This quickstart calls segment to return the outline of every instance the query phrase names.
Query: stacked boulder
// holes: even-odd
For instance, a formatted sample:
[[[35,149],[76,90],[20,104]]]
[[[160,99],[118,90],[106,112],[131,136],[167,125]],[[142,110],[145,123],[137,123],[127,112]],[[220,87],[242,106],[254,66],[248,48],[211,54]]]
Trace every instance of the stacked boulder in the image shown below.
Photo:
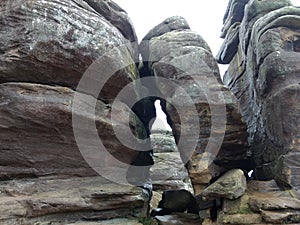
[[[298,24],[299,20],[299,8],[293,7],[289,1],[256,1],[252,0],[245,6],[245,14],[242,20],[231,25],[238,28],[238,41],[228,49],[230,41],[227,37],[218,57],[219,62],[227,63],[223,56],[233,55],[229,61],[229,68],[224,77],[224,82],[232,91],[240,102],[242,115],[248,126],[250,150],[254,164],[256,178],[265,180],[275,178],[280,183],[282,187],[299,189],[299,165],[299,92],[299,70],[298,66],[300,58],[298,50],[299,40]],[[228,15],[228,19],[237,13],[233,13]],[[230,36],[230,28],[226,36]]]
[[[205,188],[212,178],[218,176],[225,171],[232,168],[242,168],[246,170],[251,167],[247,163],[247,138],[246,125],[241,119],[236,100],[234,96],[222,85],[218,67],[209,47],[200,35],[190,30],[189,26],[183,17],[172,17],[167,19],[152,29],[143,39],[140,45],[140,50],[143,58],[144,68],[147,72],[148,76],[154,80],[155,86],[162,103],[162,108],[165,112],[173,133],[183,163],[187,168],[194,188],[195,194],[199,194]]]
[[[37,222],[56,224],[65,224],[82,220],[97,220],[119,217],[144,217],[147,213],[149,195],[145,189],[126,186],[126,171],[109,171],[121,164],[128,168],[137,158],[138,152],[122,143],[117,137],[114,128],[115,123],[119,132],[127,132],[129,126],[136,137],[143,139],[147,137],[143,124],[127,104],[121,101],[114,101],[119,91],[126,85],[139,78],[136,62],[138,55],[135,32],[126,13],[112,1],[55,0],[45,1],[40,0],[34,1],[3,0],[0,4],[0,121],[0,187],[1,193],[0,224],[33,224]],[[121,181],[119,186],[99,176],[98,171],[115,176],[115,182]],[[111,154],[97,155],[100,138],[104,147]],[[105,67],[94,66],[92,71],[88,69],[99,59],[106,62]],[[138,95],[133,91],[130,96],[135,99]],[[80,122],[74,127],[74,117]],[[95,76],[86,76],[87,70]],[[84,88],[76,88],[83,82]],[[116,117],[112,123],[112,114]],[[94,91],[100,87],[99,93]],[[77,143],[83,141],[84,145]],[[113,103],[115,108],[113,113]]]
[[[300,128],[299,119],[299,104],[300,88],[299,63],[300,59],[299,48],[299,8],[292,6],[290,1],[251,0],[247,1],[239,0],[230,0],[224,19],[224,26],[222,35],[225,39],[217,57],[218,62],[230,65],[223,78],[224,84],[230,88],[237,98],[241,108],[242,117],[247,124],[249,136],[249,152],[254,171],[253,180],[247,182],[247,190],[241,197],[234,200],[224,199],[222,209],[218,219],[221,224],[296,224],[300,223],[299,190],[300,179],[299,174],[300,165],[299,154],[299,132]]]

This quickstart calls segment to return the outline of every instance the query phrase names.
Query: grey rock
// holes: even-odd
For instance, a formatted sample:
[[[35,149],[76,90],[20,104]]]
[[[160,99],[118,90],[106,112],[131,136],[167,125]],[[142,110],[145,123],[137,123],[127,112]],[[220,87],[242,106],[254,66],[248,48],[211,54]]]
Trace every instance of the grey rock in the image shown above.
[[[223,20],[224,28],[223,26],[222,31],[221,38],[227,37],[225,36],[230,32],[229,30],[232,26],[233,24],[241,22],[244,16],[244,11],[245,5],[250,1],[248,0],[230,0],[228,4],[227,9],[224,16]]]
[[[259,196],[252,195],[250,199],[249,204],[250,207],[253,211],[258,212],[262,210],[270,210],[268,211],[277,210],[282,210],[286,209],[299,210],[300,208],[300,200],[295,198],[289,197],[285,197],[275,196],[277,195],[272,196],[272,194],[267,194],[267,192],[265,197],[262,196],[258,197]]]
[[[172,152],[170,153],[154,153],[154,165],[151,167],[150,172],[153,186],[153,190],[157,191],[158,190],[162,191],[172,189],[184,189],[192,191],[192,187],[190,181],[187,169],[185,168],[183,163],[178,152]]]
[[[130,45],[126,45],[129,41],[125,39],[118,29],[102,16],[96,12],[83,1],[79,0],[76,2],[70,0],[56,1],[22,1],[22,5],[19,1],[16,0],[12,1],[2,1],[0,7],[4,12],[0,19],[0,70],[0,83],[7,82],[27,82],[66,86],[75,89],[86,70],[95,61],[105,55],[110,62],[111,81],[102,92],[102,99],[113,99],[122,88],[130,82],[138,77],[137,71],[134,65],[134,54]],[[105,73],[107,69],[102,68],[100,72]],[[117,68],[124,68],[116,72]],[[104,77],[104,73],[99,75]],[[118,46],[124,46],[122,49]]]
[[[132,42],[137,42],[137,37],[132,23],[128,15],[124,9],[123,9],[113,1],[111,0],[83,0],[86,2],[97,12],[107,20],[120,31],[125,38]]]
[[[297,29],[299,20],[299,8],[291,6],[289,1],[272,2],[272,4],[268,4],[264,1],[250,1],[246,8],[246,13],[243,21],[240,27],[240,44],[237,52],[231,61],[223,80],[236,96],[240,103],[242,115],[248,126],[249,138],[248,137],[250,147],[249,152],[253,159],[255,170],[255,177],[258,179],[269,180],[275,178],[282,187],[291,187],[298,188],[299,184],[296,169],[292,170],[293,184],[284,177],[286,173],[283,168],[281,159],[290,152],[297,152],[299,142],[298,137],[299,126],[298,121],[298,113],[299,85],[298,66],[299,64],[298,33]],[[295,163],[287,160],[292,166],[286,166],[292,168]],[[288,103],[285,99],[289,99]]]
[[[151,131],[151,142],[153,147],[154,153],[159,153],[174,152],[178,152],[177,147],[175,142],[174,137],[171,131],[157,130],[153,130],[155,131]]]
[[[272,11],[282,8],[286,6],[290,6],[293,4],[288,0],[280,0],[270,1],[266,0],[262,1],[258,0],[250,0],[246,6],[245,9],[245,14],[243,19],[241,23],[240,34],[241,50],[246,54],[248,50],[248,47],[251,36],[253,26],[258,19]]]
[[[182,160],[187,167],[195,190],[197,185],[207,184],[211,178],[231,168],[249,166],[245,162],[247,159],[247,136],[246,127],[240,116],[236,102],[232,94],[222,85],[217,64],[213,57],[209,47],[200,35],[190,30],[174,30],[152,38],[148,43],[148,52],[142,52],[143,58],[146,54],[147,65],[151,72],[157,80],[156,84],[160,91],[162,98],[162,109],[169,115],[168,120],[172,128],[176,143]],[[197,85],[189,76],[194,75],[201,85]],[[166,86],[167,82],[160,82],[159,78],[169,80],[172,84]],[[216,122],[213,126],[211,119],[212,113],[216,118]],[[214,109],[223,111],[223,113],[216,113],[211,111],[211,107]],[[222,130],[225,134],[224,141],[219,141],[222,137]],[[225,123],[222,128],[222,115]],[[187,95],[192,101],[186,100]],[[244,163],[239,163],[241,158]],[[202,180],[198,177],[200,177],[206,180]],[[208,143],[212,144],[210,147]],[[203,174],[205,170],[205,177]]]
[[[12,224],[24,224],[49,223],[57,225],[60,224],[72,224],[85,218],[87,220],[105,220],[113,218],[121,218],[130,215],[134,218],[138,218],[146,216],[147,212],[147,202],[149,201],[144,194],[142,189],[123,185],[115,184],[101,177],[94,177],[74,178],[66,179],[31,179],[15,180],[7,182],[1,182],[0,186],[6,195],[1,197],[0,212],[1,210],[1,224],[5,225]]]
[[[240,197],[245,193],[246,189],[246,179],[244,175],[243,171],[239,170],[240,169],[236,169],[234,170],[230,170],[216,181],[206,188],[202,193],[203,197],[210,199],[219,198],[236,199]]]
[[[218,62],[218,63],[225,64],[229,64],[233,58],[236,54],[238,50],[239,38],[239,33],[240,23],[234,23],[230,28],[227,35],[226,34],[225,40],[218,53],[216,57]]]
[[[293,188],[297,190],[300,190],[300,176],[299,172],[300,166],[300,153],[298,152],[290,152],[289,154],[283,155],[279,158],[279,162],[277,167],[276,180],[283,186],[287,188]]]
[[[251,214],[242,214],[226,215],[222,215],[217,219],[223,224],[239,225],[256,224],[263,224],[263,220],[261,215],[259,214],[249,213]]]
[[[178,16],[174,16],[166,19],[164,21],[153,28],[147,33],[143,39],[144,40],[150,40],[155,37],[157,37],[174,30],[189,30],[190,28],[187,22],[183,17]]]
[[[286,223],[294,223],[296,224],[300,222],[300,211],[280,211],[282,212],[274,211],[262,211],[262,216],[265,221],[271,223],[281,224]]]

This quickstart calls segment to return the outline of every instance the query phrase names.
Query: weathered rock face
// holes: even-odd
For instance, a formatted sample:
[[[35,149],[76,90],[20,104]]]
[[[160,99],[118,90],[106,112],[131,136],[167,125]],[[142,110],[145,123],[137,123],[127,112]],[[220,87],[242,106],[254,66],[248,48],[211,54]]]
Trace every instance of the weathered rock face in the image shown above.
[[[236,32],[239,31],[239,42],[235,42],[234,47],[237,51],[233,58],[231,56],[233,52],[222,48],[223,58],[219,56],[219,61],[225,63],[230,62],[229,68],[224,77],[224,83],[233,91],[240,103],[243,117],[248,124],[249,142],[255,167],[255,176],[259,179],[270,179],[274,178],[284,187],[299,188],[299,153],[299,132],[300,128],[299,121],[299,97],[300,93],[299,60],[300,62],[298,33],[300,13],[299,8],[293,7],[289,1],[261,1],[251,0],[245,8],[245,14],[239,27],[234,25],[227,35],[234,35],[237,39]],[[231,39],[226,37],[224,47],[231,44]],[[229,60],[224,60],[227,56]]]
[[[219,215],[218,220],[221,224],[299,224],[299,194],[295,191],[280,191],[280,188],[276,184],[274,180],[270,181],[248,181],[246,193],[239,199],[233,200],[224,199],[222,211]]]
[[[150,171],[153,188],[153,191],[157,191],[161,193],[166,190],[173,189],[184,189],[188,190],[192,192],[193,190],[188,173],[181,160],[180,155],[177,149],[173,135],[170,131],[160,130],[152,130],[151,137],[151,142],[153,147],[154,155],[154,162],[155,162]]]
[[[89,166],[83,158],[77,146],[74,136],[72,124],[72,113],[79,115],[84,119],[89,118],[93,122],[93,115],[86,113],[85,108],[94,106],[89,102],[76,102],[82,109],[75,112],[76,109],[72,108],[73,99],[75,92],[68,88],[24,83],[6,83],[0,85],[1,106],[0,110],[1,120],[1,137],[0,152],[1,178],[54,175],[82,176],[95,175],[95,171]],[[136,157],[137,152],[129,149],[119,142],[115,134],[111,122],[111,110],[110,106],[98,100],[96,104],[96,117],[95,122],[103,144],[109,152],[121,161],[129,163]],[[123,103],[119,103],[119,109],[118,114],[119,121],[114,121],[119,124],[118,128],[123,129],[127,128],[126,119],[131,113],[130,109]],[[88,130],[89,126],[80,128],[86,135],[92,137],[92,131]],[[89,149],[97,149],[97,142],[91,139]],[[133,127],[142,126],[141,121],[139,125],[134,123],[138,121],[137,117],[131,125]],[[99,166],[105,167],[105,157],[103,161],[99,161]]]
[[[244,16],[244,10],[245,6],[249,0],[231,0],[228,5],[223,21],[224,25],[221,36],[223,39],[224,37],[226,41],[223,44],[217,56],[217,61],[220,63],[229,63],[237,52],[239,41],[239,30],[240,24]]]
[[[99,176],[96,171],[104,176],[113,172],[117,181],[132,181],[135,174],[127,168],[139,157],[139,152],[123,143],[117,136],[116,131],[125,134],[131,133],[140,140],[136,144],[142,144],[147,135],[144,125],[130,107],[120,100],[113,101],[123,87],[139,77],[138,70],[135,65],[138,55],[137,46],[129,42],[136,41],[136,35],[127,14],[111,1],[54,0],[46,1],[5,1],[0,1],[0,134],[0,224],[33,224],[37,223],[54,224],[79,224],[85,220],[97,221],[130,216],[137,217],[131,224],[138,224],[138,218],[146,216],[148,209],[149,194],[145,189],[113,183]],[[140,174],[146,179],[150,171],[141,169]],[[98,152],[100,140],[106,150]],[[129,95],[135,102],[137,94],[133,91]],[[103,84],[100,94],[94,91]],[[147,155],[146,161],[152,161],[151,155]],[[125,174],[118,170],[126,168]],[[86,76],[87,71],[95,76]],[[149,141],[144,141],[149,148]],[[79,83],[81,88],[75,89]],[[138,184],[143,185],[145,180]]]
[[[79,81],[90,64],[102,56],[113,57],[109,52],[113,47],[117,52],[121,52],[116,47],[124,45],[129,42],[105,17],[98,13],[84,1],[74,1],[70,0],[58,1],[11,1],[2,1],[0,6],[3,12],[0,19],[1,44],[0,69],[0,82],[28,82],[67,86],[72,88],[76,88]],[[117,72],[106,89],[102,90],[102,98],[112,98],[125,85],[137,77],[135,67],[129,66],[134,64],[133,57],[136,53],[128,46],[129,51],[126,53],[119,53],[126,68]],[[101,7],[95,3],[99,12]],[[98,77],[102,77],[101,72]]]
[[[198,215],[185,213],[175,213],[171,215],[160,216],[156,216],[155,219],[159,225],[170,225],[174,224],[174,225],[178,224],[182,224],[197,225],[201,224],[201,220]]]
[[[147,212],[147,195],[142,189],[129,186],[122,186],[111,182],[99,176],[97,177],[91,177],[64,179],[48,179],[42,178],[38,179],[14,180],[0,183],[1,192],[0,217],[0,223],[4,225],[9,224],[34,224],[38,223],[59,225],[60,224],[70,224],[79,221],[83,224],[89,224],[89,221],[105,220],[117,217],[123,217],[130,216],[138,218],[144,217]],[[97,222],[97,224],[102,224],[102,222]]]
[[[203,198],[209,198],[214,199],[219,198],[236,199],[240,197],[245,193],[246,187],[246,179],[243,172],[239,169],[237,169],[229,171],[216,181],[205,189],[202,193]]]
[[[208,46],[201,36],[190,30],[182,18],[174,17],[168,19],[149,32],[145,37],[141,45],[141,53],[146,64],[145,64],[156,79],[156,84],[163,99],[163,109],[168,116],[168,120],[173,130],[174,137],[181,155],[182,161],[186,164],[196,192],[199,193],[203,185],[207,184],[212,176],[219,175],[220,171],[240,166],[245,169],[248,165],[244,162],[247,158],[247,138],[246,127],[241,119],[235,99],[221,83],[219,75],[219,70]],[[174,30],[165,25],[169,21],[173,21]],[[210,169],[207,167],[215,160]]]

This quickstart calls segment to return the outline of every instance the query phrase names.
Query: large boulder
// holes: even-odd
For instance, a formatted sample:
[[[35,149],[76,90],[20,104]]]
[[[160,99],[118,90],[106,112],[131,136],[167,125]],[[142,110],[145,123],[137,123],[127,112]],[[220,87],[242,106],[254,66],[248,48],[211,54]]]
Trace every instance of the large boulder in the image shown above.
[[[230,170],[209,186],[202,192],[202,196],[205,198],[212,199],[218,198],[237,199],[244,195],[244,194],[246,190],[246,179],[242,170],[238,169],[233,169],[235,170]]]
[[[92,138],[94,135],[90,127],[86,122],[93,121],[93,114],[90,114],[88,109],[94,106],[88,101],[76,102],[77,108],[72,107],[75,92],[69,88],[48,86],[44,85],[23,83],[8,83],[0,85],[1,106],[0,111],[1,117],[0,152],[1,178],[54,175],[63,176],[88,176],[96,174],[94,170],[89,166],[82,156],[85,151],[83,148],[81,153],[76,142],[73,129],[80,129],[80,132],[86,136],[77,138],[86,138],[90,136],[88,150],[96,152],[99,147],[97,141]],[[95,118],[95,127],[106,149],[119,160],[129,164],[135,159],[137,152],[123,145],[116,137],[111,120],[111,107],[103,102],[94,100],[96,101]],[[126,131],[127,125],[126,123],[127,119],[132,112],[124,103],[119,102],[118,111],[114,112],[119,120],[114,122],[118,124],[118,129]],[[72,113],[81,118],[85,126],[79,127],[73,127],[72,122]],[[130,126],[142,128],[142,124],[137,117],[131,117],[132,119]],[[105,166],[107,163],[105,158],[99,158],[98,167]],[[86,96],[86,99],[93,98]]]
[[[150,149],[150,141],[142,120],[133,111],[127,100],[138,101],[138,92],[131,89],[123,99],[115,99],[120,91],[128,84],[139,78],[136,62],[138,56],[136,43],[136,35],[129,19],[125,12],[112,1],[55,0],[45,1],[40,0],[34,1],[5,0],[0,2],[0,100],[0,212],[0,224],[68,224],[86,220],[99,221],[106,219],[134,216],[136,220],[146,216],[151,188],[148,184],[149,167],[135,167],[137,159],[142,158],[136,149]],[[151,154],[144,154],[143,161],[138,165],[152,164]],[[143,186],[143,188],[136,188],[129,184]],[[134,87],[139,90],[139,84]]]
[[[131,47],[130,43],[117,28],[112,25],[106,18],[98,13],[85,2],[80,0],[76,2],[71,0],[55,1],[19,1],[15,0],[11,1],[6,0],[0,2],[0,7],[4,12],[0,18],[0,34],[1,32],[0,57],[0,82],[28,82],[45,84],[66,86],[75,89],[87,68],[97,59],[101,57],[120,57],[123,63],[121,69],[117,67],[119,70],[110,75],[112,82],[102,91],[102,98],[111,99],[127,84],[137,77],[137,73],[134,64],[134,51]],[[124,46],[129,49],[127,52],[120,49],[120,46]],[[99,70],[98,78],[104,77]],[[111,60],[111,68],[115,62]],[[110,52],[113,48],[115,52]],[[116,56],[111,54],[120,54]]]
[[[202,186],[207,184],[213,176],[218,176],[221,171],[240,166],[245,169],[248,166],[247,161],[247,136],[246,127],[240,116],[235,98],[221,83],[218,66],[207,44],[200,35],[192,31],[186,26],[181,26],[173,30],[169,29],[162,30],[158,28],[164,27],[165,22],[156,27],[158,31],[152,30],[145,36],[144,41],[141,46],[141,53],[148,69],[150,74],[153,75],[152,80],[156,80],[156,86],[159,90],[159,96],[162,101],[162,107],[168,117],[168,122],[172,128],[176,143],[183,162],[187,167],[195,189],[197,189],[196,194],[200,192]],[[178,24],[186,24],[186,22],[182,22],[182,18],[177,18]],[[170,18],[165,21],[175,20],[176,18]]]
[[[253,0],[248,3],[245,9],[245,15],[239,29],[239,37],[240,43],[236,54],[230,62],[229,68],[224,77],[224,82],[232,91],[240,102],[242,115],[248,126],[250,150],[253,159],[255,170],[255,177],[259,179],[270,179],[274,178],[281,184],[282,188],[299,188],[299,177],[297,160],[299,153],[299,96],[300,92],[299,83],[300,79],[299,74],[299,63],[300,59],[299,50],[299,29],[300,13],[299,8],[291,6],[290,1],[257,1]]]
[[[138,70],[135,65],[135,52],[130,42],[135,40],[136,36],[127,15],[114,2],[90,1],[75,1],[65,0],[60,2],[54,1],[19,1],[2,1],[0,6],[4,12],[0,18],[1,30],[0,80],[2,101],[1,106],[3,129],[1,141],[2,165],[7,172],[3,172],[3,176],[17,176],[23,174],[31,174],[40,175],[58,173],[75,175],[79,173],[89,175],[93,173],[84,170],[78,172],[86,166],[76,146],[80,138],[75,141],[76,131],[85,137],[90,134],[88,124],[94,112],[98,131],[93,132],[105,141],[104,146],[118,159],[124,163],[131,164],[137,158],[138,152],[133,150],[129,153],[129,147],[125,147],[116,137],[113,125],[118,127],[119,133],[127,134],[131,129],[136,137],[144,140],[147,136],[142,123],[131,109],[132,105],[126,106],[128,98],[135,102],[138,95],[133,88],[123,100],[113,102],[120,91],[128,84],[139,78]],[[81,148],[92,148],[98,145],[91,135],[87,140],[92,140]],[[74,116],[82,120],[81,125],[75,124]],[[129,35],[124,27],[119,24],[128,24]],[[110,120],[111,115],[116,115],[116,121]],[[128,123],[130,119],[138,122],[136,124]],[[61,159],[56,159],[55,154],[59,155]],[[151,161],[149,153],[146,158]],[[48,165],[42,168],[43,163]],[[84,129],[88,130],[83,134]]]

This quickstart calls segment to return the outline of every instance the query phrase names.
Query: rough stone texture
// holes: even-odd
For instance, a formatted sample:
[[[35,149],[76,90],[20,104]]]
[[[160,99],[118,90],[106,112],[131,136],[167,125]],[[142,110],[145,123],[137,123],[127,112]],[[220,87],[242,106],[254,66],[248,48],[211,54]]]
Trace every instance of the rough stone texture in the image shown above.
[[[279,212],[275,211],[274,212],[270,211],[262,211],[262,216],[265,222],[274,223],[280,224],[285,223],[296,223],[300,221],[300,212],[299,210],[297,211],[283,211]]]
[[[250,213],[251,211],[249,207],[249,196],[246,194],[245,194],[239,198],[234,200],[226,199],[223,200],[223,207],[222,209],[225,214],[230,214],[230,215],[234,214],[238,214],[243,212],[244,213]]]
[[[219,198],[236,199],[240,197],[245,193],[246,187],[246,179],[244,175],[243,171],[239,170],[240,169],[236,169],[234,170],[230,170],[216,181],[206,188],[202,193],[203,197],[206,198],[210,199]]]
[[[141,47],[141,52],[143,60],[147,62],[146,66],[157,80],[156,84],[162,96],[162,107],[168,116],[168,121],[173,130],[173,132],[182,160],[186,164],[195,190],[199,188],[196,194],[200,193],[201,185],[207,185],[212,176],[218,176],[222,172],[232,168],[240,167],[245,168],[250,166],[245,163],[247,156],[247,138],[246,127],[241,119],[235,99],[221,83],[217,65],[208,46],[201,36],[190,30],[186,27],[180,27],[173,30],[167,29],[162,32],[159,30],[155,31],[157,27],[164,26],[164,22],[151,31],[152,35],[148,35],[142,40],[150,42],[144,42]],[[189,75],[194,75],[202,85],[197,85]],[[168,82],[160,82],[160,79],[168,79],[172,84],[168,85]],[[219,113],[211,112],[211,108],[219,112],[223,109],[223,113]],[[184,24],[181,20],[181,18],[177,21]],[[225,132],[224,142],[222,138]],[[203,176],[205,180],[198,178]],[[189,96],[192,101],[187,100]],[[209,147],[206,146],[210,143]],[[189,147],[194,144],[195,146]]]
[[[132,42],[137,42],[137,37],[135,31],[135,30],[131,21],[125,10],[123,9],[118,5],[114,2],[110,0],[83,0],[86,2],[97,12],[107,20],[115,27],[120,31],[125,38]]]
[[[239,37],[240,23],[242,22],[244,15],[244,9],[249,0],[230,0],[228,4],[228,7],[224,16],[223,22],[224,26],[222,29],[222,32],[221,37],[225,39],[216,57],[218,62],[218,63],[227,64],[231,61],[237,52],[239,43]]]
[[[265,197],[261,196],[255,196],[250,198],[250,200],[249,204],[252,210],[258,212],[261,210],[272,210],[291,209],[300,209],[300,200],[295,198],[289,197],[277,197],[276,199],[276,196],[272,197],[271,193],[269,196],[267,193]]]
[[[245,14],[239,28],[239,39],[240,43],[237,48],[237,52],[230,62],[229,68],[224,77],[224,82],[232,91],[236,96],[240,104],[243,117],[248,126],[250,151],[255,169],[255,178],[263,180],[275,178],[282,188],[299,188],[299,172],[300,167],[299,160],[299,110],[299,95],[300,91],[299,62],[300,58],[299,51],[299,31],[300,12],[299,8],[291,6],[291,1],[265,1],[251,0],[245,8]],[[230,39],[228,43],[224,43],[225,46],[231,44]],[[236,35],[236,31],[232,30],[232,35]],[[224,56],[230,58],[231,51],[227,53],[230,55]]]
[[[128,52],[122,52],[118,49],[115,49],[119,56],[109,54],[109,51],[113,48],[124,45],[129,42],[111,23],[93,9],[85,2],[80,0],[76,1],[68,0],[58,1],[54,0],[48,1],[11,1],[5,0],[0,3],[1,12],[0,23],[1,42],[0,40],[0,82],[28,82],[60,85],[75,88],[88,66],[97,59],[106,54],[110,60],[111,67],[114,68],[118,62],[113,60],[114,57],[122,60],[123,65],[128,66],[112,75],[111,81],[102,92],[102,99],[113,99],[120,89],[138,76],[135,67],[130,65],[135,64],[133,59],[134,53],[130,46],[128,46]]]
[[[133,51],[132,54],[134,61],[137,62],[139,61],[139,57],[138,42],[137,36],[135,32],[135,30],[131,21],[125,10],[123,9],[118,5],[114,2],[110,0],[83,0],[86,2],[97,12],[107,20],[115,27],[116,27],[125,38],[131,42],[129,46],[131,45]]]
[[[229,28],[230,30],[233,24],[241,22],[244,16],[244,11],[245,5],[250,1],[248,0],[230,0],[224,16],[223,21],[224,27],[222,28],[222,32],[221,37],[223,38],[228,34],[226,33],[230,33]]]
[[[160,192],[171,189],[185,189],[193,192],[193,190],[189,176],[187,171],[181,159],[175,143],[174,137],[170,131],[160,130],[152,130],[151,133],[151,141],[154,153],[154,164],[150,170],[153,188],[154,191],[158,191]]]
[[[287,154],[280,157],[279,160],[277,172],[275,176],[278,182],[279,183],[283,186],[287,188],[296,187],[298,191],[299,190],[300,184],[300,156],[300,152],[298,151],[294,151],[296,152],[291,152]]]
[[[218,215],[218,222],[221,224],[261,224],[259,225],[268,224],[297,224],[300,222],[299,217],[300,195],[298,191],[293,190],[281,191],[274,181],[249,181],[247,184],[247,189],[245,194],[240,198],[233,200],[224,199],[223,202],[222,212]]]
[[[233,58],[237,52],[238,51],[239,37],[239,33],[240,23],[235,23],[235,24],[231,26],[219,51],[217,55],[217,62],[223,64],[228,64]]]
[[[73,99],[75,92],[68,88],[26,83],[7,83],[0,85],[1,108],[0,109],[1,118],[0,137],[1,141],[0,148],[0,153],[1,179],[5,178],[54,175],[61,176],[87,176],[96,174],[83,158],[77,146],[74,136],[72,124],[72,112],[78,115],[81,115],[83,119],[91,118],[91,122],[93,117],[83,109],[93,107],[90,102],[83,102],[76,104],[81,106],[77,113],[72,109]],[[98,100],[96,104],[96,117],[95,121],[98,132],[104,145],[109,152],[121,161],[129,163],[133,161],[137,155],[136,151],[127,148],[119,142],[114,132],[111,122],[111,110],[109,106]],[[119,129],[127,129],[126,119],[132,111],[123,103],[119,103],[118,119]],[[89,149],[96,151],[98,142],[95,140],[91,139]],[[87,127],[82,126],[81,128],[87,136],[93,137],[92,131]],[[105,167],[107,158],[99,159],[98,166]],[[132,122],[132,127],[137,127],[135,123],[140,120],[137,119]],[[141,121],[139,125],[141,128]]]
[[[192,187],[190,181],[189,176],[186,169],[183,164],[178,152],[173,152],[171,153],[154,153],[154,158],[155,164],[151,167],[150,172],[153,186],[153,190],[157,190],[162,191],[170,189],[186,189],[192,191]]]
[[[122,183],[127,180],[132,183],[136,171],[128,165],[135,163],[140,153],[122,143],[116,136],[116,130],[120,133],[132,135],[139,139],[146,139],[147,133],[142,122],[125,103],[118,100],[114,102],[114,111],[112,112],[112,101],[123,87],[139,77],[138,70],[135,65],[137,58],[137,46],[129,43],[136,40],[136,35],[129,19],[125,12],[112,1],[55,0],[45,1],[40,0],[34,1],[5,0],[0,2],[0,177],[0,223],[5,225],[14,224],[50,224],[58,225],[65,224],[98,221],[123,217],[133,217],[137,220],[147,215],[150,189],[144,189],[112,183],[97,175],[96,171],[104,176],[113,174],[115,181]],[[87,70],[97,77],[89,81],[90,86],[74,90]],[[139,184],[144,186],[149,171],[140,168],[138,173],[145,175]],[[106,83],[99,94],[92,91],[103,83]],[[100,138],[107,151],[98,151]],[[136,100],[137,94],[134,90],[126,96]],[[83,123],[74,127],[72,122],[76,118]],[[75,131],[81,132],[81,136],[75,140]],[[106,221],[105,224],[118,224],[118,221]],[[92,64],[99,59],[106,64]],[[84,146],[79,144],[79,140],[86,140]],[[85,154],[79,150],[85,149]],[[89,159],[89,163],[84,160]]]
[[[50,223],[56,225],[74,223],[83,219],[87,221],[97,221],[128,216],[139,218],[147,215],[147,194],[140,188],[115,184],[100,177],[86,177],[84,178],[58,179],[45,179],[45,178],[3,181],[0,184],[1,193],[0,218],[0,223],[4,225],[15,224],[37,224],[38,222],[46,224]]]

